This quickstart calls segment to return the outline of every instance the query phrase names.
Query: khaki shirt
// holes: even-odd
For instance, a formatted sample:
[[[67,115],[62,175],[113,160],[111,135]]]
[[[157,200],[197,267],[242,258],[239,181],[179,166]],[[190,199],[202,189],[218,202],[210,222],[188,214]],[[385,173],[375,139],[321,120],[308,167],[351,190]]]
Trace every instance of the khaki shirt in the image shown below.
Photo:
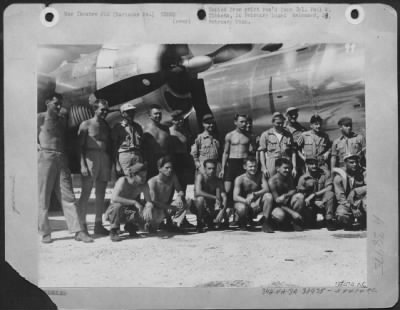
[[[198,135],[194,143],[191,148],[191,154],[195,161],[203,162],[207,159],[218,160],[219,156],[220,142],[206,131]]]
[[[320,168],[316,177],[314,177],[308,172],[301,176],[298,182],[297,190],[300,192],[304,193],[306,197],[310,195],[323,189],[332,184],[332,179],[330,173],[321,169]]]
[[[274,128],[270,128],[270,129],[262,133],[260,140],[260,145],[259,150],[265,152],[267,157],[273,157],[277,158],[284,157],[290,158],[292,154],[294,146],[293,136],[288,131],[284,130],[282,132],[282,137],[280,141],[278,137],[275,132]]]
[[[332,147],[332,155],[337,157],[337,166],[343,166],[344,162],[344,156],[347,154],[357,154],[361,156],[365,150],[366,146],[366,142],[363,136],[359,134],[351,133],[350,138],[343,135],[334,141]]]
[[[316,157],[319,161],[323,160],[322,155],[329,151],[331,146],[331,142],[328,135],[323,132],[316,134],[312,129],[301,134],[297,142],[298,146],[302,153],[306,158],[311,157]]]

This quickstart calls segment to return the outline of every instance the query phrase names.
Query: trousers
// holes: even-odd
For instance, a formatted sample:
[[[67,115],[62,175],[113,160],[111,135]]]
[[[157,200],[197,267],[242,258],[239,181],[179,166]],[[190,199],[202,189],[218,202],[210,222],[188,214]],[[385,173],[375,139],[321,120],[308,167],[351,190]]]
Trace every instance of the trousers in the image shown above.
[[[69,231],[74,233],[82,230],[79,222],[77,206],[75,202],[75,197],[73,191],[71,175],[68,165],[66,156],[60,152],[41,150],[38,155],[38,181],[39,201],[38,224],[39,234],[46,235],[51,233],[51,229],[48,217],[48,212],[50,205],[50,200],[53,189],[54,190],[58,200],[60,200]]]

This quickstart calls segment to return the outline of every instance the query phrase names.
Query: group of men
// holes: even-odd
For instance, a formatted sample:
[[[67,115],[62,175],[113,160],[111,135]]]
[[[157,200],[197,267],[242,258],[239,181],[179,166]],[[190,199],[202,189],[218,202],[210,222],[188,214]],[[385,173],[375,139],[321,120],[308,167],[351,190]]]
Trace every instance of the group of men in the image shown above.
[[[327,229],[332,230],[342,227],[346,229],[365,228],[366,220],[365,140],[363,136],[352,132],[352,120],[347,117],[340,119],[339,124],[342,135],[332,143],[328,135],[321,130],[322,120],[319,115],[312,115],[308,131],[297,122],[298,110],[292,107],[287,110],[287,123],[284,127],[285,116],[277,112],[272,115],[273,127],[262,133],[259,138],[253,133],[252,120],[248,115],[237,114],[234,119],[235,129],[227,134],[223,146],[217,136],[215,119],[209,113],[202,117],[203,132],[194,139],[186,128],[183,111],[172,111],[172,127],[162,125],[162,108],[156,104],[149,107],[149,122],[144,129],[134,121],[136,109],[132,103],[123,104],[120,108],[122,120],[111,129],[106,120],[109,109],[107,101],[90,96],[89,100],[94,116],[80,124],[78,132],[80,151],[82,190],[79,200],[75,200],[65,149],[66,118],[62,106],[62,97],[55,93],[46,101],[47,111],[38,115],[39,185],[39,229],[44,244],[52,242],[48,214],[51,194],[54,190],[61,201],[69,230],[74,233],[76,241],[93,242],[86,223],[88,199],[95,185],[96,209],[94,235],[110,235],[111,241],[121,241],[120,225],[125,223],[124,230],[131,236],[136,236],[138,229],[153,233],[160,229],[178,231],[190,225],[186,218],[187,211],[197,215],[197,232],[215,229],[225,229],[235,224],[241,229],[253,230],[256,225],[261,225],[262,231],[270,233],[277,229],[293,229],[297,231],[318,226],[317,214],[323,214]],[[105,190],[110,179],[112,166],[119,177],[115,184],[109,207],[105,210]],[[185,197],[186,187],[194,177],[194,200]],[[103,212],[110,223],[110,232],[103,225]]]

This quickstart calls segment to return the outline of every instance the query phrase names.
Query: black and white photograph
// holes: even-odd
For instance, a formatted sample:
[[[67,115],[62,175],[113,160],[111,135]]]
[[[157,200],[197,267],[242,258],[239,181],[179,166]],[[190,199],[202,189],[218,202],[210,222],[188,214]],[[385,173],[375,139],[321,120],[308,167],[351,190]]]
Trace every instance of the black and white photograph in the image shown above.
[[[364,48],[351,42],[339,44],[287,44],[283,43],[204,45],[181,44],[117,46],[79,46],[55,45],[39,47],[38,104],[39,233],[41,237],[39,280],[43,286],[86,286],[247,287],[275,285],[298,286],[303,275],[310,275],[306,281],[309,286],[331,285],[350,275],[366,286],[366,170]],[[357,258],[357,266],[347,264],[350,257]]]
[[[28,279],[66,307],[69,299],[75,307],[97,305],[115,290],[118,294],[146,292],[142,300],[136,304],[128,298],[117,306],[107,302],[107,307],[122,308],[260,307],[268,298],[281,307],[294,306],[295,298],[319,301],[313,305],[333,308],[336,304],[323,304],[323,296],[339,300],[336,305],[361,305],[350,299],[368,296],[369,305],[377,294],[384,294],[377,283],[389,274],[398,275],[398,270],[388,271],[397,257],[396,235],[385,230],[397,220],[396,197],[397,151],[392,140],[397,138],[385,131],[396,126],[393,91],[383,97],[385,86],[393,90],[392,52],[375,53],[379,45],[366,40],[372,35],[359,27],[374,27],[374,22],[368,19],[372,6],[273,6],[253,5],[210,5],[196,10],[197,14],[189,18],[175,6],[168,11],[162,6],[126,6],[89,5],[46,8],[41,15],[51,12],[56,18],[29,40],[32,54],[25,62],[30,84],[30,106],[18,98],[27,98],[28,92],[12,83],[23,69],[25,50],[6,54],[11,60],[6,72],[6,112],[26,108],[20,131],[10,117],[5,124],[5,145],[18,144],[18,151],[25,145],[27,152],[6,153],[6,198],[10,207],[6,209],[6,241],[30,236],[25,259],[10,241],[6,254],[16,262],[13,267],[22,269],[28,256],[33,257]],[[377,31],[388,44],[396,40],[391,33],[385,36],[382,29],[392,29],[388,21]],[[87,35],[68,31],[68,24],[75,29],[87,19]],[[255,303],[234,303],[242,294],[249,294]],[[98,299],[78,303],[91,288]],[[19,46],[6,35],[5,42],[15,51]],[[186,299],[180,305],[165,289],[172,289],[172,294]],[[349,9],[357,9],[361,17],[350,17]],[[271,18],[262,30],[260,18]],[[22,231],[12,234],[21,223],[27,223]],[[304,30],[300,36],[291,31],[297,27]],[[279,17],[276,29],[268,27]],[[339,28],[349,32],[335,35]],[[18,158],[27,160],[18,167]],[[381,15],[388,14],[383,5]]]

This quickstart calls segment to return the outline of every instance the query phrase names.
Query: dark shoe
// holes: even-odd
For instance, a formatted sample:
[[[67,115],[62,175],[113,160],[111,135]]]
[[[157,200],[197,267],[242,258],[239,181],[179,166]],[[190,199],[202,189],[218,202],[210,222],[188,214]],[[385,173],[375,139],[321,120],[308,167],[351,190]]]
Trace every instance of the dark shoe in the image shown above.
[[[266,233],[274,233],[274,231],[272,227],[269,222],[269,220],[264,220],[262,224],[262,231]]]
[[[109,231],[103,227],[104,226],[100,223],[96,223],[94,229],[94,234],[99,235],[103,235],[105,236],[109,235]]]
[[[338,228],[336,224],[333,220],[326,220],[326,227],[328,231],[336,231]]]
[[[230,227],[229,223],[230,222],[226,221],[221,224],[219,224],[219,229],[224,230],[229,229]]]
[[[205,233],[205,229],[201,224],[200,226],[198,225],[196,229],[197,232],[200,233]]]
[[[82,231],[75,233],[75,240],[78,241],[83,241],[85,243],[90,243],[94,241],[88,234],[85,233],[87,232]]]
[[[184,218],[180,226],[182,228],[196,228],[196,226],[190,223],[187,219],[188,218]]]
[[[112,242],[117,242],[122,241],[122,240],[118,234],[115,230],[111,230],[110,233],[110,238]]]
[[[42,238],[41,242],[46,244],[51,243],[52,243],[53,239],[52,241],[51,234],[46,234],[48,235],[43,235]]]
[[[132,237],[138,237],[139,235],[137,233],[137,227],[134,225],[130,223],[128,223],[124,225],[124,231],[129,233],[129,236]]]
[[[299,232],[304,231],[304,230],[300,222],[298,221],[293,221],[292,224],[292,226],[294,230],[295,231]]]

